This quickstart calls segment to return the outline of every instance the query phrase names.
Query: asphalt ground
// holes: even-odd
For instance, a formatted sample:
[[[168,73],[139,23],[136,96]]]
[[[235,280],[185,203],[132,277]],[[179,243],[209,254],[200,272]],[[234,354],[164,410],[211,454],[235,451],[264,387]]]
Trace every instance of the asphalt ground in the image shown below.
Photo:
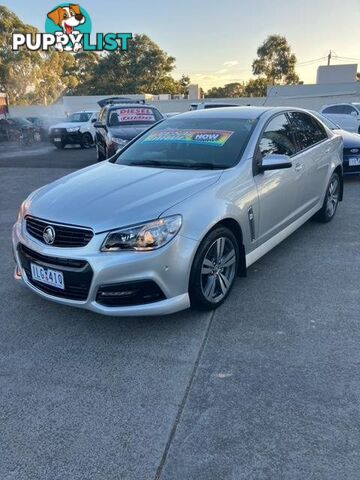
[[[171,316],[155,318],[110,318],[48,302],[14,283],[10,233],[20,203],[33,189],[95,161],[95,151],[74,148],[59,152],[44,144],[35,151],[9,155],[0,147],[0,410],[0,480],[7,480],[196,480],[358,479],[360,470],[360,294],[360,177],[346,179],[344,199],[332,223],[325,225],[309,222],[250,268],[246,279],[239,278],[231,295],[223,306],[214,313],[183,312]]]

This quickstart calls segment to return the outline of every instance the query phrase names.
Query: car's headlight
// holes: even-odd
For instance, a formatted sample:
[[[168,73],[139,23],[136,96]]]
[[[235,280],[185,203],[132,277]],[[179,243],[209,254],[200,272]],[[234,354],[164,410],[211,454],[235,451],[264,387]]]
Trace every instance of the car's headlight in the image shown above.
[[[105,252],[127,250],[144,251],[155,250],[165,245],[169,242],[176,236],[180,229],[182,224],[182,218],[180,214],[168,217],[162,218],[147,223],[124,228],[114,232],[109,233],[100,250]]]
[[[80,127],[72,127],[65,129],[68,130],[66,131],[70,133],[72,132],[76,132],[80,130]]]
[[[18,212],[17,221],[20,222],[22,221],[26,213],[27,207],[27,205],[28,203],[26,199],[25,201],[23,201]]]

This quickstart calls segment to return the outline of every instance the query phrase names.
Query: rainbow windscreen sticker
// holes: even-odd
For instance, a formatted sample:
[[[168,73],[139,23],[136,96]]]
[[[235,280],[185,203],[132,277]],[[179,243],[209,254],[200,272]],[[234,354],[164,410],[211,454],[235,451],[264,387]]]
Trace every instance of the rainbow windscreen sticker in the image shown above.
[[[158,130],[150,133],[141,143],[181,143],[201,145],[208,145],[218,147],[223,147],[234,132],[231,131],[196,129],[168,129],[164,130]]]

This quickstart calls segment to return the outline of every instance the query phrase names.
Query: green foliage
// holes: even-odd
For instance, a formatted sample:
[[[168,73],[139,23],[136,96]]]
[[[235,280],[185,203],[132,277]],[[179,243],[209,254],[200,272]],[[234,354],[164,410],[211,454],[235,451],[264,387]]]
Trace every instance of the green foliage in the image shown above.
[[[257,54],[258,58],[254,60],[252,67],[254,75],[260,76],[267,79],[268,83],[274,85],[278,83],[293,84],[300,82],[295,70],[295,66],[297,61],[296,57],[291,51],[291,49],[285,37],[278,35],[270,35],[257,50]]]
[[[236,82],[227,84],[223,87],[214,87],[209,90],[206,94],[207,99],[208,98],[233,98],[240,97],[244,95],[244,85],[241,83]]]
[[[156,94],[163,93],[179,93],[180,85],[170,75],[175,66],[175,58],[167,55],[158,45],[145,35],[136,34],[127,51],[114,51],[99,57],[98,61],[93,63],[87,69],[89,77],[82,80],[75,92],[76,94],[85,92],[89,95],[131,94],[148,93]]]
[[[244,96],[249,97],[259,97],[266,96],[267,94],[267,90],[268,82],[266,78],[260,78],[262,77],[255,79],[248,80],[250,81],[245,85],[244,92]]]
[[[78,81],[75,70],[75,59],[70,53],[59,53],[53,50],[49,52],[31,51],[21,47],[18,52],[11,49],[11,38],[13,33],[36,33],[37,29],[24,23],[12,12],[4,6],[0,6],[0,90],[7,93],[11,104],[21,103],[26,104],[32,103],[45,104],[55,101],[64,90],[75,87]]]
[[[38,31],[33,27],[25,24],[13,13],[4,6],[0,6],[0,91],[8,92],[10,104],[46,104],[54,102],[62,95],[90,95],[97,94],[101,95],[122,94],[151,93],[155,94],[164,93],[182,93],[186,94],[190,83],[190,77],[184,76],[177,82],[171,75],[175,65],[175,58],[170,56],[146,35],[135,35],[127,51],[116,51],[108,53],[82,52],[75,55],[67,52],[58,52],[54,49],[48,52],[33,52],[23,48],[16,52],[11,49],[11,41],[12,33],[34,33]]]

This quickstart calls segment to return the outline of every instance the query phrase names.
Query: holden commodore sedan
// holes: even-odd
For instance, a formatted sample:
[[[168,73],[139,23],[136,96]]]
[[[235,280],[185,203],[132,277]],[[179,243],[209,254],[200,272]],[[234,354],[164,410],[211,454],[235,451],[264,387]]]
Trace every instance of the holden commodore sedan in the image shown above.
[[[169,314],[192,306],[203,309],[213,309],[224,303],[238,276],[246,276],[246,269],[312,217],[322,222],[331,222],[343,193],[342,140],[311,114],[299,109],[246,107],[242,108],[223,108],[186,113],[157,123],[128,144],[109,160],[71,174],[33,192],[23,203],[13,230],[13,245],[16,261],[15,278],[43,298],[109,315],[134,315]]]

